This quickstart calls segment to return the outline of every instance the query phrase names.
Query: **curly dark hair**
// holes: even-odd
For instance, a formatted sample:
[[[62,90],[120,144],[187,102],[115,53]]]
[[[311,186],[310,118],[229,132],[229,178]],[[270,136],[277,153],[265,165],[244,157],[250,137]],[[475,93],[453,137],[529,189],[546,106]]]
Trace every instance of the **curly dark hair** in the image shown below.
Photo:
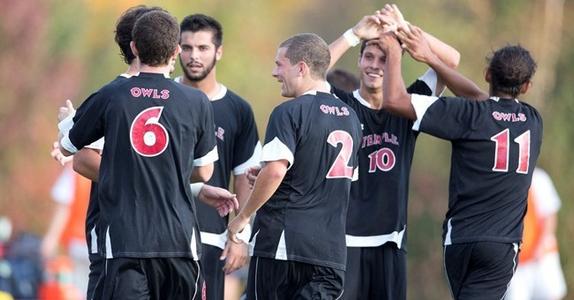
[[[118,45],[120,49],[123,61],[127,64],[131,64],[135,57],[131,50],[130,45],[131,40],[132,42],[132,34],[133,28],[138,18],[144,14],[151,11],[158,10],[164,10],[159,7],[150,7],[143,5],[138,5],[128,9],[121,15],[116,24],[115,35],[115,41]]]
[[[495,51],[491,56],[487,58],[489,65],[488,69],[491,76],[491,87],[492,93],[498,92],[508,94],[515,98],[520,94],[521,85],[530,81],[536,70],[537,66],[529,51],[519,45],[509,45]]]
[[[214,45],[218,48],[222,45],[223,39],[223,32],[221,24],[215,19],[209,16],[202,14],[194,14],[186,17],[182,20],[180,27],[180,32],[189,31],[193,32],[204,31],[211,31],[213,36],[212,41]]]
[[[168,64],[170,59],[175,52],[178,46],[179,36],[179,26],[175,18],[165,11],[152,11],[144,14],[135,23],[132,34],[132,39],[138,52],[140,61],[143,64],[154,67]]]

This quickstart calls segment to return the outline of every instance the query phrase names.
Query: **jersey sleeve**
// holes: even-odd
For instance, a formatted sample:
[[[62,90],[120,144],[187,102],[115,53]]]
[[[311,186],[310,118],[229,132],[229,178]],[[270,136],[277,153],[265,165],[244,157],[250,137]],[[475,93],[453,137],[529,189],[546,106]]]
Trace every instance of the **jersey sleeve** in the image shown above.
[[[259,164],[261,156],[262,147],[260,143],[255,120],[253,112],[250,106],[246,104],[242,110],[241,127],[238,131],[239,133],[235,142],[233,154],[234,154],[232,165],[233,165],[233,175],[239,175],[244,174],[248,168]]]
[[[429,69],[421,76],[408,87],[407,86],[407,90],[409,94],[416,94],[430,96],[437,96],[436,88],[438,80],[436,72],[432,69]]]
[[[217,161],[218,157],[217,146],[216,141],[214,120],[212,107],[208,101],[207,97],[203,94],[201,94],[202,99],[200,108],[201,112],[200,116],[202,117],[199,125],[196,144],[194,151],[194,166],[204,166]]]
[[[64,133],[61,143],[62,147],[71,153],[75,153],[80,149],[90,144],[104,136],[104,118],[107,101],[107,98],[104,92],[100,90],[92,95],[85,101],[80,106],[77,110],[72,120],[73,124],[69,132]]]
[[[297,131],[292,117],[288,110],[284,106],[280,106],[275,108],[270,117],[266,132],[265,144],[263,147],[261,161],[265,162],[283,160],[287,160],[290,168],[294,162],[294,154],[296,149],[297,137]]]
[[[417,118],[413,125],[412,129],[426,133],[442,139],[453,140],[461,138],[476,127],[480,114],[478,107],[471,102],[462,98],[426,96],[415,94],[411,94],[411,102],[416,112]]]

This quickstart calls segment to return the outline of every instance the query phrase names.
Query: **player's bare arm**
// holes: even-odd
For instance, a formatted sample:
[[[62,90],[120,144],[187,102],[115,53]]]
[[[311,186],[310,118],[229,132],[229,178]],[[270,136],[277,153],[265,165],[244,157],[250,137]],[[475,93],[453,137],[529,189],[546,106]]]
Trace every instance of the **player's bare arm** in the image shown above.
[[[83,148],[78,151],[73,157],[74,162],[73,167],[74,171],[87,178],[94,182],[98,182],[99,170],[101,160],[101,156],[99,151],[95,149],[87,148]]]
[[[380,18],[375,15],[366,15],[354,26],[329,45],[329,50],[331,57],[329,68],[333,67],[346,51],[357,44],[362,40],[374,39],[378,37],[383,30]]]
[[[211,177],[213,173],[214,166],[212,162],[208,164],[203,166],[197,166],[193,169],[191,177],[191,182],[207,182]]]
[[[397,35],[403,43],[403,48],[416,60],[427,64],[436,71],[438,76],[442,81],[455,95],[474,99],[483,100],[488,99],[488,94],[482,91],[475,83],[461,75],[450,65],[446,63],[431,50],[430,42],[421,29],[415,26],[410,25],[410,31],[399,27]]]
[[[235,243],[228,241],[225,246],[220,259],[225,259],[226,263],[223,270],[226,274],[229,274],[245,265],[247,263],[248,255],[248,245]],[[242,174],[234,175],[234,191],[237,195],[237,199],[239,202],[239,207],[240,209],[244,207],[251,192],[250,184],[246,173]]]
[[[379,37],[382,41],[382,49],[386,55],[386,62],[384,68],[383,93],[383,97],[385,100],[383,103],[383,108],[395,114],[412,120],[416,120],[416,113],[411,103],[411,98],[409,93],[408,95],[402,76],[401,65],[402,49],[394,34],[389,33]]]
[[[250,221],[250,217],[262,206],[265,204],[277,189],[282,181],[287,171],[288,165],[288,160],[279,160],[275,161],[267,162],[260,172],[250,197],[245,205],[238,215],[228,224],[228,238],[235,243],[241,243],[236,234],[242,231]]]

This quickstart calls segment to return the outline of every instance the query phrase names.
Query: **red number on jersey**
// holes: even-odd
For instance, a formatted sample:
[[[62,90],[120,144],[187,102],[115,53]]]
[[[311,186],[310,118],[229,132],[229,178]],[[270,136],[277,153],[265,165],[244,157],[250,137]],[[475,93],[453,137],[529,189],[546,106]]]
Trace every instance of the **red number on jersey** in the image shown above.
[[[509,146],[509,129],[506,129],[491,137],[491,140],[495,142],[496,145],[494,165],[492,170],[498,172],[508,172]],[[517,173],[528,174],[530,150],[530,129],[516,138],[513,141],[519,145],[519,158],[518,167],[516,171]]]
[[[396,159],[394,153],[391,149],[387,148],[382,148],[376,151],[375,151],[368,155],[369,159],[369,173],[374,173],[378,169],[384,172],[388,172],[394,167]]]
[[[169,142],[169,136],[164,126],[158,122],[164,107],[158,106],[148,108],[139,113],[131,124],[130,133],[130,141],[133,149],[139,154],[146,157],[151,157],[159,155],[166,149]]]
[[[335,130],[329,134],[327,142],[334,147],[337,147],[338,144],[342,144],[342,147],[333,164],[329,170],[327,174],[326,178],[330,179],[333,178],[346,178],[353,179],[353,168],[348,165],[352,154],[353,146],[353,140],[350,134],[345,131],[339,130]]]

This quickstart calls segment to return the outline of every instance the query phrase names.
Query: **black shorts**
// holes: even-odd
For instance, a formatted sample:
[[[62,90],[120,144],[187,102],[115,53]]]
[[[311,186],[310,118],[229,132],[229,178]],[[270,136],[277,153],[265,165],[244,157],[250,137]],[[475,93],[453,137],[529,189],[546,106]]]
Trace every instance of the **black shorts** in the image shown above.
[[[205,299],[206,288],[201,273],[199,262],[189,258],[115,258],[106,260],[105,272],[96,289],[95,299],[119,299],[123,300],[138,299],[160,300],[164,299],[183,300],[194,300]]]
[[[249,275],[246,299],[251,300],[272,299],[276,300],[287,299],[340,299],[343,289],[343,285],[345,272],[342,270],[321,266],[292,261],[285,261],[253,256],[251,260],[249,271]]]
[[[105,261],[105,257],[99,254],[89,254],[89,261],[90,261],[88,282],[87,293],[87,300],[93,299],[95,289],[99,279],[104,273]]]
[[[453,299],[502,299],[507,291],[508,286],[516,268],[518,251],[518,244],[490,242],[476,242],[472,243],[456,244],[445,246],[444,253],[445,270]]]
[[[398,249],[395,243],[387,243],[378,247],[347,247],[347,263],[343,298],[347,300],[370,299],[378,299],[401,300],[406,299],[406,253],[403,249]]]
[[[225,260],[219,260],[223,251],[219,248],[211,245],[202,244],[202,253],[201,262],[202,270],[206,285],[207,295],[207,300],[219,300],[224,299],[224,287],[225,275],[223,271],[223,268],[225,264]]]

